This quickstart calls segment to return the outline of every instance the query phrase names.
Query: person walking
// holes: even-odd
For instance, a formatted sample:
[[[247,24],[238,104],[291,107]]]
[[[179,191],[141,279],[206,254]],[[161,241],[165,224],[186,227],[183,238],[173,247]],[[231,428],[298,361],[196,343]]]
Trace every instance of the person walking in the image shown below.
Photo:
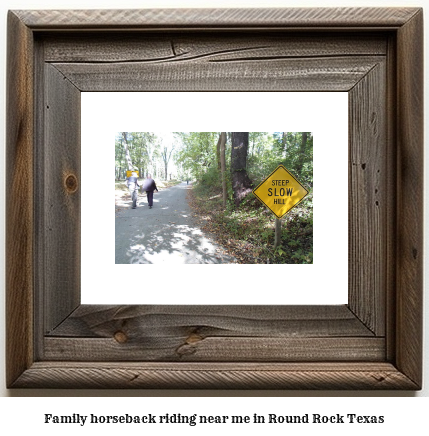
[[[150,174],[148,174],[143,184],[142,191],[146,191],[149,208],[151,209],[153,205],[153,194],[155,190],[158,192],[158,190],[155,182]]]
[[[138,193],[138,189],[140,186],[138,183],[138,176],[136,172],[132,172],[130,177],[126,178],[126,183],[130,193],[132,201],[132,209],[136,209],[137,205]]]

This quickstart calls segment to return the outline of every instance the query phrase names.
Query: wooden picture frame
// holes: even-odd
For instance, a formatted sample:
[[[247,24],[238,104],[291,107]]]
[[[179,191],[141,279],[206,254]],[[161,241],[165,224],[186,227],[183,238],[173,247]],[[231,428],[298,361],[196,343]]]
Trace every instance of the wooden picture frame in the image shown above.
[[[7,298],[7,387],[14,388],[319,389],[388,389],[419,390],[422,385],[423,153],[423,11],[418,8],[299,8],[295,9],[10,11],[8,17],[7,91]],[[80,94],[84,91],[348,91],[349,99],[349,303],[342,306],[246,306],[154,306],[91,306],[80,304]]]

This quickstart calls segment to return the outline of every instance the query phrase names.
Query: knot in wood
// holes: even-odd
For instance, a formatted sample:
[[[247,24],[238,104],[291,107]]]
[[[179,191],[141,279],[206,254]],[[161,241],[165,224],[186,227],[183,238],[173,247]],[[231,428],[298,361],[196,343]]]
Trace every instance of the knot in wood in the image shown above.
[[[186,340],[186,344],[192,344],[200,341],[203,340],[202,336],[199,335],[195,333],[191,333],[189,337]]]
[[[78,182],[76,176],[72,174],[69,174],[65,179],[65,186],[68,193],[73,193],[77,191],[78,187]]]
[[[127,335],[123,332],[121,331],[117,331],[114,335],[114,339],[119,343],[125,343],[128,339]]]

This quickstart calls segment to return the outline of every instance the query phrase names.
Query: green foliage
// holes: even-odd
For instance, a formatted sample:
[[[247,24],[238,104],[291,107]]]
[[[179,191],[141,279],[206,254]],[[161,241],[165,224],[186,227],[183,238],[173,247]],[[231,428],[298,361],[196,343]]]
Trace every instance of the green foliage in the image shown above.
[[[282,225],[281,245],[274,250],[275,216],[250,193],[237,208],[234,203],[229,171],[226,172],[228,193],[227,207],[223,210],[221,191],[220,176],[216,162],[216,134],[213,139],[212,145],[211,166],[207,168],[197,167],[194,173],[198,181],[194,189],[196,209],[200,216],[210,217],[205,220],[205,229],[213,232],[217,240],[243,263],[313,263],[313,206],[312,197],[313,173],[313,138],[310,132],[250,132],[247,163],[247,171],[255,187],[282,163],[296,178],[310,190],[310,194],[284,217]],[[196,140],[199,135],[193,135],[191,139]],[[192,155],[193,159],[197,157],[196,153]],[[231,154],[227,152],[227,157]],[[195,152],[196,148],[191,149]]]
[[[199,180],[194,184],[194,188],[200,197],[204,197],[205,196],[209,198],[213,196],[221,195],[221,183],[217,169],[213,167],[208,169],[205,173],[201,175]]]
[[[189,178],[200,181],[202,177],[209,169],[217,168],[216,153],[216,147],[219,135],[219,132],[176,132],[175,135],[181,143],[181,147],[177,151],[175,155],[175,160],[176,164],[180,169],[180,173],[183,178]]]
[[[313,184],[313,137],[311,132],[249,132],[249,141],[246,171],[255,186],[268,176],[279,164],[283,164],[297,179],[307,187],[311,188]],[[217,179],[221,178],[217,148],[220,132],[174,132],[174,154],[171,155],[177,168],[177,176],[183,179],[190,179],[205,183],[217,183]],[[127,132],[129,150],[134,167],[141,171],[151,168],[152,172],[159,173],[164,170],[164,166],[172,150],[172,144],[161,143],[162,139],[152,132]],[[115,158],[116,178],[123,178],[126,167],[122,134],[118,133],[115,143]],[[227,174],[229,174],[231,147],[231,134],[227,134],[226,155]],[[232,194],[230,184],[228,184],[229,194]]]
[[[152,168],[152,172],[163,174],[167,158],[171,155],[179,178],[194,181],[194,203],[196,210],[201,217],[208,217],[205,221],[209,231],[214,232],[223,245],[245,263],[312,263],[312,240],[313,218],[312,196],[313,178],[313,135],[309,132],[249,132],[246,172],[255,187],[275,170],[279,164],[283,164],[310,192],[304,201],[291,210],[283,219],[281,245],[274,251],[274,215],[250,193],[242,200],[238,206],[234,205],[230,171],[231,147],[231,133],[227,133],[226,152],[226,160],[227,202],[224,209],[222,198],[222,177],[220,169],[220,159],[217,148],[220,132],[174,132],[174,155],[154,132],[127,132],[129,150],[133,165],[141,171]],[[116,178],[122,178],[126,168],[123,139],[119,133],[115,142],[115,156]]]
[[[237,209],[232,206],[222,209],[221,190],[215,187],[209,189],[207,185],[197,184],[192,192],[194,200],[192,204],[197,215],[204,223],[203,230],[212,233],[217,242],[238,259],[240,263],[252,264],[256,263],[263,264],[269,263],[282,264],[302,264],[313,263],[313,214],[311,194],[301,203],[294,208],[283,218],[282,226],[281,245],[274,251],[275,216],[269,211],[250,193]]]
[[[308,187],[312,187],[313,181],[313,138],[312,133],[306,132],[275,132],[271,135],[265,134],[258,134],[268,136],[259,136],[258,142],[256,146],[257,154],[250,154],[249,158],[248,169],[249,174],[256,185],[266,178],[280,164],[284,165],[299,181]]]
[[[133,168],[139,170],[140,173],[144,172],[148,170],[156,174],[156,169],[162,166],[158,163],[160,156],[158,137],[153,132],[126,132],[128,148],[133,166]],[[115,179],[124,179],[126,174],[127,166],[124,149],[124,138],[123,138],[122,132],[117,134],[115,141]]]

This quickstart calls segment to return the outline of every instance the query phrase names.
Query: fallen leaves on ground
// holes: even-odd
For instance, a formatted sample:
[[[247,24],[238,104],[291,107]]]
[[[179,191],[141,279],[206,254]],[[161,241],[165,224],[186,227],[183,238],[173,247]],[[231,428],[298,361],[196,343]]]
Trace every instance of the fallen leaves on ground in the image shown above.
[[[228,255],[234,257],[240,264],[297,263],[312,263],[312,213],[310,218],[308,206],[304,213],[296,210],[283,220],[282,237],[282,245],[274,251],[274,232],[275,220],[271,212],[261,206],[251,195],[245,204],[241,205],[239,209],[229,210],[224,211],[221,200],[207,202],[208,198],[213,199],[217,197],[206,193],[197,193],[193,190],[189,190],[187,198],[192,211],[193,219],[200,228],[214,239]],[[301,218],[301,214],[306,216]]]
[[[231,238],[229,233],[221,226],[216,218],[216,213],[221,213],[220,211],[212,210],[213,216],[209,216],[205,210],[200,205],[192,190],[189,190],[187,196],[188,202],[193,212],[193,217],[200,229],[209,234],[222,248],[223,254],[235,258],[239,264],[244,264],[267,263],[263,259],[258,257],[258,250],[249,243],[241,241],[237,239]]]

